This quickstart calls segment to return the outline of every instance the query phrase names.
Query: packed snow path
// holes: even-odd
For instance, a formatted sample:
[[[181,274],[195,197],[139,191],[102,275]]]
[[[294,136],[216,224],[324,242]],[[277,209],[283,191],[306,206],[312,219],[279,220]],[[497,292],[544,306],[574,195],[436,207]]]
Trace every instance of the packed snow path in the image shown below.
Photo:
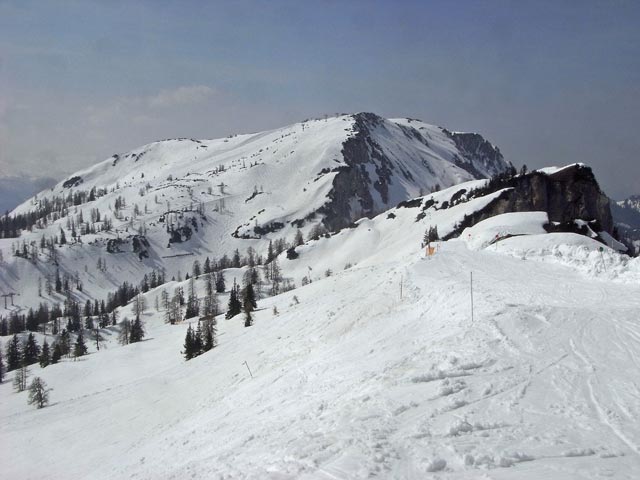
[[[409,256],[392,264],[359,265],[286,294],[262,301],[254,327],[244,329],[241,318],[220,322],[220,347],[187,363],[179,355],[186,326],[164,326],[160,314],[148,313],[149,341],[125,347],[112,346],[79,361],[32,369],[53,387],[52,405],[39,411],[27,406],[25,395],[13,393],[8,382],[0,386],[0,456],[6,478],[262,478],[285,479],[433,478],[638,479],[640,466],[640,286],[593,279],[567,267],[522,260],[491,251],[469,251],[461,241],[446,242],[431,260]],[[471,323],[469,272],[473,271],[475,320]],[[250,364],[254,377],[250,379],[243,361]],[[274,304],[281,314],[272,315]]]

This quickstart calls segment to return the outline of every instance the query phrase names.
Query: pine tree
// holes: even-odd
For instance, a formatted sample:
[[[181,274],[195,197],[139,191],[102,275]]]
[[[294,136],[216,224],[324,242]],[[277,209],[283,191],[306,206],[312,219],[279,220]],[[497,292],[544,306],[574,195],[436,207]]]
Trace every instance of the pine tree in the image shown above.
[[[243,291],[243,296],[242,303],[245,314],[245,327],[253,326],[253,321],[252,312],[257,308],[257,304],[255,298],[254,292],[251,284],[248,284]]]
[[[80,357],[86,355],[88,351],[87,347],[84,341],[83,333],[84,332],[80,331],[77,337],[76,341],[74,345],[74,357]]]
[[[217,293],[224,293],[226,290],[226,284],[224,275],[225,274],[221,271],[217,273],[216,278],[215,284]]]
[[[0,383],[2,383],[4,377],[5,371],[5,367],[3,359],[2,353],[0,350]]]
[[[131,325],[130,338],[130,343],[134,343],[139,342],[143,340],[145,334],[144,325],[139,316],[134,321]]]
[[[203,320],[202,329],[203,340],[202,343],[202,349],[204,352],[208,351],[212,349],[216,346],[216,334],[217,332],[215,323],[215,319],[211,318],[206,318]]]
[[[274,252],[273,243],[271,239],[268,246],[268,249],[266,261],[267,264],[271,262],[274,258],[275,257]]]
[[[50,389],[47,389],[46,383],[39,377],[35,377],[29,387],[29,396],[28,403],[31,405],[35,404],[38,409],[42,408],[48,404],[49,400],[49,393]]]
[[[202,269],[199,260],[195,260],[193,263],[192,268],[192,278],[200,276],[202,272]]]
[[[241,312],[242,305],[238,297],[238,293],[239,288],[234,279],[234,283],[230,293],[228,307],[225,318],[229,319],[233,317]]]
[[[56,342],[53,346],[51,358],[51,364],[55,364],[59,362],[63,355],[62,348],[61,350],[60,342]]]
[[[7,365],[7,371],[12,371],[20,367],[22,354],[21,352],[19,340],[17,336],[18,335],[14,335],[7,345],[6,349]]]
[[[62,332],[59,339],[59,342],[62,355],[69,355],[71,350],[71,340],[70,335],[66,329],[62,331]]]
[[[195,317],[199,315],[199,304],[197,296],[195,290],[195,284],[193,276],[189,282],[189,292],[187,301],[187,305],[185,314],[185,318],[189,319]]]
[[[299,246],[304,244],[304,240],[302,232],[299,228],[296,232],[294,240],[294,246]]]
[[[55,286],[55,291],[59,293],[62,292],[62,281],[60,276],[59,269],[56,269]]]
[[[49,345],[46,339],[45,338],[42,348],[39,359],[40,366],[43,368],[47,367],[50,363],[51,362],[50,355],[50,350]]]
[[[194,333],[190,323],[186,333],[183,354],[186,360],[191,360],[194,356]]]
[[[256,297],[253,287],[253,285],[249,283],[245,287],[242,292],[242,300],[243,308],[246,310],[247,303],[251,308],[252,311],[257,308],[257,304]]]
[[[240,268],[241,264],[241,260],[239,251],[237,248],[234,252],[232,259],[232,266],[235,268]]]

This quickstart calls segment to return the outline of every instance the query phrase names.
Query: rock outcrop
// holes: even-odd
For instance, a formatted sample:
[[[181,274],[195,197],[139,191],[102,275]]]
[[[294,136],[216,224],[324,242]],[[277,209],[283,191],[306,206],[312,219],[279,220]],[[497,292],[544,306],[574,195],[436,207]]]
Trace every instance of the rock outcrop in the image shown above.
[[[594,231],[604,231],[612,235],[614,227],[609,198],[602,192],[591,169],[581,164],[575,164],[549,173],[538,171],[508,177],[504,176],[492,179],[487,186],[472,193],[469,198],[485,195],[503,190],[501,194],[484,208],[467,217],[451,236],[456,236],[465,228],[490,217],[510,212],[543,211],[547,212],[551,223],[549,230],[575,231],[575,219],[590,222]]]
[[[422,127],[422,122],[408,119],[406,124],[396,123],[371,113],[353,114],[355,134],[344,142],[342,152],[345,165],[334,168],[337,173],[333,181],[333,187],[328,196],[330,200],[317,212],[323,215],[326,227],[333,231],[343,228],[359,218],[375,216],[405,199],[394,195],[394,186],[401,184],[419,184],[426,179],[415,178],[407,161],[419,163],[423,169],[421,174],[437,180],[430,186],[435,189],[438,180],[437,167],[420,157],[420,147],[406,152],[406,141],[430,151],[435,143],[428,138],[435,133]],[[440,128],[438,134],[452,143],[450,163],[468,174],[466,179],[479,179],[502,173],[513,167],[505,160],[499,150],[477,133],[453,133]],[[438,139],[440,146],[443,139]]]

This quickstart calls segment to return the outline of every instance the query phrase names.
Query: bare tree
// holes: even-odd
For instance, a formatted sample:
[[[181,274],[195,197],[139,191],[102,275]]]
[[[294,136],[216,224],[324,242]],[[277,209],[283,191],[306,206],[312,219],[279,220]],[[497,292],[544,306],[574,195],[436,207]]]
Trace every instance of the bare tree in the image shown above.
[[[130,340],[131,324],[130,320],[126,316],[120,324],[120,330],[118,334],[118,340],[121,345],[125,345],[129,344]]]
[[[35,377],[31,383],[29,387],[29,397],[28,402],[31,406],[35,404],[38,409],[45,407],[49,401],[49,393],[51,389],[47,389],[46,383],[39,377]]]
[[[133,305],[133,311],[137,319],[138,318],[139,318],[142,313],[146,310],[146,301],[145,297],[141,294],[139,294],[134,298]]]
[[[14,389],[18,392],[21,392],[27,389],[27,379],[29,375],[29,371],[26,365],[22,366],[16,370],[13,382]]]

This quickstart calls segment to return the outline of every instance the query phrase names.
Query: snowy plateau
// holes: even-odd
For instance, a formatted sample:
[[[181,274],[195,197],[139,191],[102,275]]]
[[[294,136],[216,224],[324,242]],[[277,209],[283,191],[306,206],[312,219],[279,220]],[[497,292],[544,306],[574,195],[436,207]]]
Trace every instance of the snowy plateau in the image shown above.
[[[423,479],[640,479],[640,260],[621,253],[624,248],[588,219],[574,219],[575,231],[549,230],[555,222],[547,211],[510,211],[483,218],[479,216],[515,187],[490,187],[489,178],[508,174],[512,169],[499,150],[477,134],[456,133],[415,120],[356,114],[310,120],[277,130],[216,140],[170,139],[111,157],[20,204],[9,216],[32,223],[9,238],[0,238],[0,291],[16,295],[1,299],[0,316],[6,319],[45,304],[104,300],[125,281],[136,286],[153,271],[166,271],[166,282],[140,294],[148,307],[140,314],[147,332],[143,341],[122,345],[118,342],[124,317],[135,318],[135,301],[116,308],[118,323],[100,329],[103,342],[97,351],[92,330],[84,330],[89,353],[44,367],[30,365],[30,378],[41,377],[51,389],[49,405],[37,410],[11,384],[16,371],[8,372],[0,388],[0,477],[10,479]],[[183,353],[186,332],[198,317],[167,323],[161,293],[193,288],[202,302],[207,292],[207,275],[185,279],[195,261],[224,258],[225,292],[217,294],[222,311],[216,318],[218,346],[186,362]],[[250,265],[233,263],[234,250],[244,255],[250,246],[263,260],[255,266],[262,283],[252,326],[245,327],[244,313],[227,320],[224,314],[234,280],[242,286]],[[287,245],[275,256],[284,288],[274,290],[266,261],[269,244]],[[42,323],[34,335],[40,345],[57,341],[50,323]],[[46,283],[59,274],[70,282],[69,292],[47,291]],[[440,237],[425,251],[424,236],[433,226]],[[548,169],[533,175],[552,177],[563,169]],[[4,355],[13,334],[0,338]]]

